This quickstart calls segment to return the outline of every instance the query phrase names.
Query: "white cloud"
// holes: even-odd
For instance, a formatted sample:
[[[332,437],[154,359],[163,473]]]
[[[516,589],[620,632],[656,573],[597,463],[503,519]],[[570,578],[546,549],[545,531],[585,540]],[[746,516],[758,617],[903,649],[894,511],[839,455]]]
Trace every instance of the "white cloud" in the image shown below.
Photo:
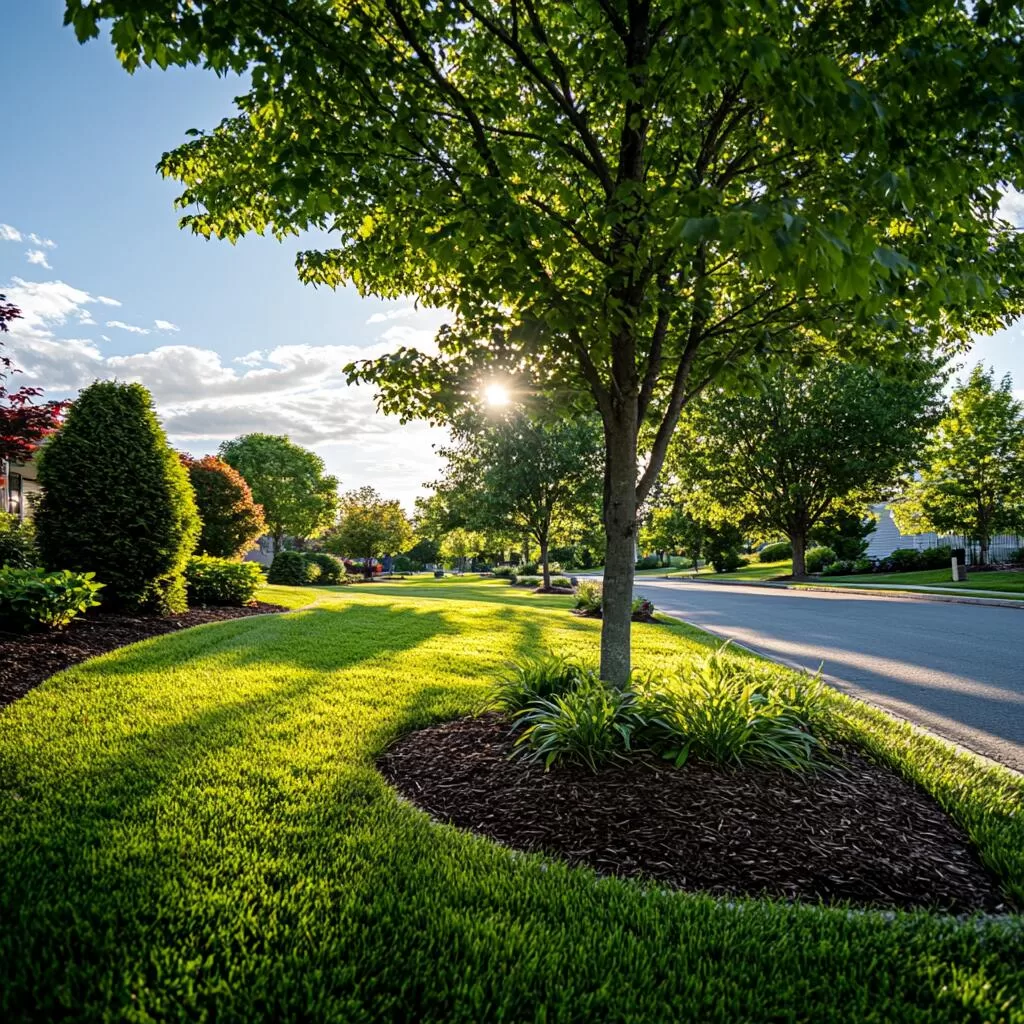
[[[178,326],[171,322],[161,319],[156,319],[154,322],[156,328],[162,331],[176,332],[181,330]]]
[[[1004,194],[999,205],[998,213],[1002,218],[1019,227],[1024,226],[1024,194],[1012,188]]]
[[[48,263],[46,255],[41,249],[36,249],[32,250],[27,250],[25,254],[28,262],[34,265],[38,265],[46,269],[52,269],[52,266]]]
[[[56,243],[50,239],[41,237],[34,233],[30,233],[28,237],[36,245],[51,249],[56,247]]]
[[[370,325],[410,317],[416,315],[417,311],[416,307],[411,305],[397,308],[389,311],[374,313],[366,320],[366,324]]]
[[[235,357],[232,361],[247,367],[256,367],[262,365],[266,360],[266,352],[263,350],[253,350],[243,356]]]
[[[120,329],[132,333],[143,335],[149,335],[150,329],[128,324],[119,320],[110,320],[106,322],[106,326]]]
[[[12,226],[5,223],[0,223],[0,240],[18,242],[22,241],[22,233]]]
[[[95,301],[102,304],[115,307],[119,307],[123,304],[118,300],[100,295],[102,296],[96,296]]]
[[[110,337],[104,334],[99,335],[103,341],[110,342]]]
[[[96,325],[96,321],[89,310],[81,310],[78,315],[78,323],[81,325]]]

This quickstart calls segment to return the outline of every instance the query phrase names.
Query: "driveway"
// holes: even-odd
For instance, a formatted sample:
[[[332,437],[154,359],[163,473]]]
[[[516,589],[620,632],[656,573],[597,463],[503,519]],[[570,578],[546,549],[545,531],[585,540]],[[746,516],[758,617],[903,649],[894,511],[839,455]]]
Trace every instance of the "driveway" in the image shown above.
[[[880,706],[1019,771],[1024,771],[1024,609],[932,602],[865,594],[842,594],[638,578],[635,590],[653,601],[659,610],[736,641],[775,659],[813,671],[823,664],[824,677],[839,689]]]

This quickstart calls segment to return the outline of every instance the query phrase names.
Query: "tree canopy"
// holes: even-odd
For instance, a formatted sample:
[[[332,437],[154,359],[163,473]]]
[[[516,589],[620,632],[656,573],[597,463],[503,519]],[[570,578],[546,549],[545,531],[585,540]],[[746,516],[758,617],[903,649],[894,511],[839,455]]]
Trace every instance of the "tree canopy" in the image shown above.
[[[329,532],[324,542],[325,549],[339,555],[363,559],[366,574],[371,575],[371,561],[387,554],[401,553],[411,544],[414,536],[412,527],[398,500],[385,500],[373,487],[365,486],[342,495],[339,504],[339,517],[337,525]]]
[[[202,526],[196,550],[200,553],[221,558],[241,558],[267,530],[261,507],[254,502],[249,485],[237,471],[221,459],[211,455],[197,459],[183,454],[182,460],[191,481]]]
[[[689,508],[703,519],[726,521],[786,535],[793,545],[793,575],[805,575],[804,552],[809,534],[824,518],[850,506],[859,510],[867,501],[879,500],[917,456],[929,425],[935,420],[941,382],[930,363],[921,363],[903,378],[889,377],[877,370],[834,361],[806,372],[782,367],[754,377],[747,393],[738,394],[710,391],[689,406],[669,452],[669,466],[683,488]]]
[[[1024,403],[1014,399],[1012,378],[1007,375],[997,382],[993,372],[978,364],[967,381],[960,383],[952,393],[947,414],[940,420],[919,456],[919,474],[893,508],[894,519],[901,532],[912,534],[928,531],[965,535],[978,543],[981,563],[987,562],[991,538],[1003,532],[1024,532]]]
[[[240,473],[251,489],[253,500],[262,507],[267,528],[274,541],[275,551],[280,551],[285,535],[303,539],[317,537],[325,531],[335,519],[338,506],[338,479],[326,474],[323,460],[313,452],[293,443],[287,436],[252,433],[221,443],[219,450],[221,459]]]
[[[454,312],[436,355],[405,349],[350,370],[350,379],[375,382],[385,411],[442,419],[497,380],[519,399],[556,396],[565,412],[597,409],[604,423],[606,561],[601,673],[620,684],[627,682],[636,512],[656,481],[679,413],[712,379],[727,377],[753,355],[802,362],[819,350],[892,362],[924,345],[956,345],[1015,316],[1020,298],[1020,239],[997,215],[1001,187],[1024,184],[1019,139],[1022,125],[1019,4],[945,0],[901,4],[726,0],[712,4],[681,0],[455,0],[451,2],[296,0],[283,5],[184,0],[66,0],[66,19],[84,41],[110,20],[112,41],[124,66],[194,64],[248,75],[236,114],[162,157],[161,171],[182,182],[183,225],[208,238],[329,229],[337,247],[299,255],[301,279],[387,297],[409,294]]]
[[[538,543],[544,586],[550,586],[549,547],[553,537],[567,537],[584,531],[599,509],[603,476],[601,428],[592,418],[539,422],[518,411],[496,418],[475,418],[456,433],[457,445],[442,451],[448,461],[442,488],[467,509],[466,522],[475,529],[529,537]]]
[[[40,388],[23,386],[15,390],[8,388],[7,381],[10,374],[19,372],[10,357],[0,355],[0,473],[3,469],[4,460],[25,462],[32,458],[40,443],[57,429],[62,414],[69,403],[53,401],[37,404],[44,391]],[[0,294],[0,334],[9,332],[9,322],[22,317],[20,308],[6,301],[5,295]]]

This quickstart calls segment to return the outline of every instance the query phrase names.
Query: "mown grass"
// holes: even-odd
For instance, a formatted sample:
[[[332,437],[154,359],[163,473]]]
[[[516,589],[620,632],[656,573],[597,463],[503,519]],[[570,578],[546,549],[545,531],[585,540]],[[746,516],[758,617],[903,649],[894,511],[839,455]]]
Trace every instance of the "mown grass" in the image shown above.
[[[998,591],[1012,593],[1024,593],[1024,572],[1004,571],[980,572],[968,572],[968,580],[961,582],[952,582],[950,569],[937,569],[898,573],[872,574],[826,577],[822,579],[823,583],[846,583],[901,584],[910,586],[929,585],[940,586],[944,589],[954,590],[963,589],[974,589]]]
[[[304,611],[200,627],[107,655],[58,675],[0,714],[0,951],[2,1020],[433,1021],[1022,1020],[1021,920],[960,922],[923,913],[887,915],[757,901],[718,901],[613,879],[512,851],[430,820],[395,796],[373,768],[374,756],[401,731],[477,708],[502,663],[545,647],[596,656],[599,624],[568,615],[569,598],[532,595],[499,583],[444,580],[318,589],[269,588],[262,596]],[[893,724],[886,716],[836,695],[847,723],[940,797],[969,826],[1015,892],[1024,880],[1021,781]],[[679,623],[633,627],[639,667],[665,667],[717,642]]]
[[[719,574],[714,572],[713,567],[709,566],[702,568],[701,575],[708,575],[717,580],[760,581],[771,580],[791,575],[792,571],[792,563],[790,559],[766,563],[761,563],[755,560],[733,572]]]

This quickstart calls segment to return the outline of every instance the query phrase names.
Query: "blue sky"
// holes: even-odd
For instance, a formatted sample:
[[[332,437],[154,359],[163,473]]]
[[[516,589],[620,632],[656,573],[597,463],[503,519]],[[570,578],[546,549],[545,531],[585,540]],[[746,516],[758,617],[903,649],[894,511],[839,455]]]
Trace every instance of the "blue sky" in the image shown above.
[[[404,426],[376,414],[370,391],[345,387],[338,368],[353,357],[380,353],[403,343],[428,344],[444,315],[399,303],[362,299],[350,289],[334,292],[301,286],[292,262],[303,241],[248,238],[236,245],[202,240],[179,230],[173,203],[178,186],[157,176],[154,164],[193,127],[209,127],[229,113],[238,82],[195,70],[123,72],[104,38],[81,47],[62,23],[63,0],[4,0],[0,94],[5,98],[3,151],[0,160],[0,288],[27,313],[7,346],[31,382],[68,395],[98,376],[138,379],[151,388],[174,444],[197,453],[215,450],[220,440],[253,430],[285,433],[320,452],[345,489],[369,483],[411,505],[414,495],[438,472],[432,445],[444,437],[420,423]],[[971,356],[1013,373],[1017,389],[1024,389],[1022,329],[1018,326],[994,338],[980,340]]]

